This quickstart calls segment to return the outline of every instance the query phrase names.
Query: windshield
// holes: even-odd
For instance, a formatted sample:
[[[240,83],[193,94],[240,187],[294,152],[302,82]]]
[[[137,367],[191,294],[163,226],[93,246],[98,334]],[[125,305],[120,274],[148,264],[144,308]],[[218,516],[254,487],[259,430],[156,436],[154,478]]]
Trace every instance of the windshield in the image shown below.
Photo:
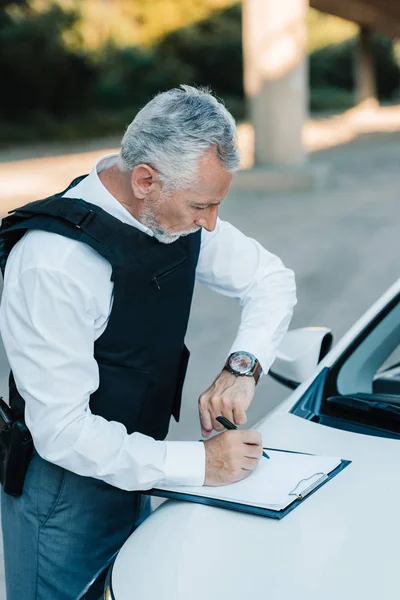
[[[324,369],[306,393],[307,399],[302,398],[292,410],[297,415],[332,427],[387,437],[400,438],[400,293],[373,319],[366,326],[332,367]]]

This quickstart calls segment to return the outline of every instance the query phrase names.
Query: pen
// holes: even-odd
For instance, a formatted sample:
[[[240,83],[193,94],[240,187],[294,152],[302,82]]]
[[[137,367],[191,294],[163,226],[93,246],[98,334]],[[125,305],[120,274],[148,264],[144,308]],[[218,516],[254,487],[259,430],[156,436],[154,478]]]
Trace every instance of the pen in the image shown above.
[[[237,428],[238,427],[226,418],[222,416],[216,417],[216,419],[219,423],[220,423],[228,430],[236,430]],[[267,453],[263,450],[262,454],[265,458],[269,459],[270,458]]]

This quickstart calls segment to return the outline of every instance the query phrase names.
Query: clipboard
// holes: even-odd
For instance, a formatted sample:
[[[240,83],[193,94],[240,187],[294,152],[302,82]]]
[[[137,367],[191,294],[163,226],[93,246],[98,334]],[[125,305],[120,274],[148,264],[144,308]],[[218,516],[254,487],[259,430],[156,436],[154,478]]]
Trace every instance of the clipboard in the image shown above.
[[[156,488],[140,492],[148,495],[202,504],[210,506],[232,510],[280,520],[299,506],[309,497],[348,466],[350,465],[352,461],[342,459],[338,466],[328,474],[322,473],[308,485],[306,481],[297,491],[298,485],[292,491],[293,497],[293,501],[281,510],[277,510],[244,504],[227,500],[202,496],[181,492],[158,489]],[[313,455],[309,453],[292,451],[274,448],[263,448],[266,450],[271,450],[277,452],[285,452],[293,454]]]

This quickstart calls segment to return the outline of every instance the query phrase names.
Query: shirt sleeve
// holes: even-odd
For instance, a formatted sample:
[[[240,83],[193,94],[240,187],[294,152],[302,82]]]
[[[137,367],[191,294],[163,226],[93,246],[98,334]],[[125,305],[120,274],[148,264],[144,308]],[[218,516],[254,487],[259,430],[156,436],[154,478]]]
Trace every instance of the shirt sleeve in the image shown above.
[[[99,387],[99,368],[93,356],[94,342],[95,300],[87,289],[64,272],[43,267],[23,271],[5,286],[0,311],[0,328],[6,352],[18,391],[26,402],[25,419],[39,454],[45,459],[80,475],[94,477],[125,490],[144,490],[160,485],[203,485],[205,476],[205,451],[203,442],[163,442],[138,433],[128,434],[124,424],[107,420],[91,413],[89,405],[90,395]]]
[[[275,359],[277,347],[287,330],[292,317],[294,307],[296,303],[296,290],[294,273],[285,267],[279,258],[266,250],[255,240],[246,236],[231,224],[218,219],[216,229],[212,232],[203,231],[199,260],[196,273],[196,279],[215,291],[238,300],[242,308],[240,326],[229,353],[240,350],[249,352],[256,356],[260,362],[264,372],[267,372]]]

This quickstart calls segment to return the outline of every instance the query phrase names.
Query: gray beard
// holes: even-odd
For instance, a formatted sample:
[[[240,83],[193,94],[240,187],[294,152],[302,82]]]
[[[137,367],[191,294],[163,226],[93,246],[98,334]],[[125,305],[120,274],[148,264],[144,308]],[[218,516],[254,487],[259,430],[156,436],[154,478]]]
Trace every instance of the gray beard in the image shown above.
[[[160,242],[165,244],[169,244],[175,242],[181,237],[186,236],[199,231],[200,225],[190,230],[184,230],[176,232],[170,233],[161,225],[152,212],[150,208],[146,206],[144,209],[141,220],[143,225],[149,228],[152,232],[154,237]]]
[[[150,227],[149,228],[152,232],[154,237],[160,242],[165,244],[169,244],[175,242],[180,238],[194,233],[200,229],[200,227],[195,227],[197,228],[189,231],[184,231],[172,234],[168,234],[168,233],[162,230],[155,230]]]

